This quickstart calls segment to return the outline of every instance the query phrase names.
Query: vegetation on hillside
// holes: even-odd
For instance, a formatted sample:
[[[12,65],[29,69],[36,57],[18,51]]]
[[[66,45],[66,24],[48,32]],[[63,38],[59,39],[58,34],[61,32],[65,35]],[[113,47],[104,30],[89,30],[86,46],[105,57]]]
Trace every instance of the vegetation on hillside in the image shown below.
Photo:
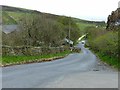
[[[119,47],[118,43],[119,43],[118,33],[120,29],[120,26],[119,25],[115,25],[116,21],[118,21],[120,18],[116,18],[115,22],[111,22],[112,26],[110,25],[110,27],[108,24],[109,24],[111,23],[109,21],[112,21],[113,18],[110,19],[110,17],[108,20],[109,23],[107,23],[107,28],[108,29],[91,27],[86,28],[86,32],[88,33],[87,40],[88,38],[88,43],[87,45],[99,56],[101,60],[109,64],[109,65],[113,65],[112,66],[120,69],[119,59],[118,55],[119,57]],[[120,15],[120,13],[117,14]],[[113,12],[112,15],[113,17]],[[109,27],[109,29],[108,27],[108,25]]]
[[[89,27],[99,28],[97,27],[101,28],[105,28],[106,27],[106,23],[103,21],[90,21],[79,19],[74,18],[74,20],[79,28],[81,35],[85,34],[87,29],[89,30]]]
[[[74,43],[79,38],[80,34],[78,26],[77,26],[75,21],[71,18],[70,17],[60,16],[44,13],[43,13],[36,11],[24,9],[18,8],[8,7],[4,6],[3,8],[4,12],[3,19],[3,24],[18,24],[20,30],[18,31],[14,31],[8,34],[5,34],[3,31],[3,45],[16,46],[22,45],[35,46],[49,46],[54,47],[61,46],[63,44],[64,38],[68,37],[68,38],[70,38]],[[70,37],[67,36],[69,35],[69,29],[70,31]]]

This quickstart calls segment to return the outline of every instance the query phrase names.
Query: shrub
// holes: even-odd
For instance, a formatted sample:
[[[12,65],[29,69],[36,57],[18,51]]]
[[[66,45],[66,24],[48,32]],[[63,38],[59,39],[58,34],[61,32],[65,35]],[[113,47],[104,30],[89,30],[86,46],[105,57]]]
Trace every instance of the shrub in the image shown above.
[[[118,32],[115,32],[111,31],[107,33],[98,37],[95,39],[94,38],[92,45],[93,43],[92,47],[94,50],[99,51],[103,53],[112,56],[110,55],[114,56],[118,56]]]

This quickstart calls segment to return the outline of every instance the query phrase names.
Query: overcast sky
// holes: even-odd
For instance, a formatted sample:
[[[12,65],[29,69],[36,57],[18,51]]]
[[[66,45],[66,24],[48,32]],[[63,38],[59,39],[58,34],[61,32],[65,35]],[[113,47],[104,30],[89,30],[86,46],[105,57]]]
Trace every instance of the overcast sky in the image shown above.
[[[37,10],[43,12],[55,14],[59,15],[63,15],[67,16],[76,17],[82,19],[98,21],[102,21],[107,19],[107,17],[111,12],[112,11],[116,10],[118,8],[118,4],[119,0],[0,0],[0,4],[2,5],[6,5],[11,6],[24,8],[28,9]]]

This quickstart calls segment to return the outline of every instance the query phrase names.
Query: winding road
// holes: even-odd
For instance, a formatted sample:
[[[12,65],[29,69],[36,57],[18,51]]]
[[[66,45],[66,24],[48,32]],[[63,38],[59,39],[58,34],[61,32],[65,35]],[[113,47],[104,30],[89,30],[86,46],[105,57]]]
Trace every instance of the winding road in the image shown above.
[[[23,65],[19,65],[7,67],[3,67],[2,70],[2,87],[5,88],[118,88],[118,73],[117,71],[112,69],[108,66],[100,62],[96,57],[89,49],[86,48],[85,49],[83,44],[79,43],[76,47],[81,48],[82,52],[80,53],[75,53],[71,54],[66,57],[65,58],[49,62],[40,63],[36,63]]]

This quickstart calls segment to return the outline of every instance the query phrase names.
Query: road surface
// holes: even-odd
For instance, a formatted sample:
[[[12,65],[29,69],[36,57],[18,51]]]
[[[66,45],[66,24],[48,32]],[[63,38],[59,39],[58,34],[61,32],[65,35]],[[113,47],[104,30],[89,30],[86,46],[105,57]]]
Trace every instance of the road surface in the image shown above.
[[[23,65],[19,65],[7,67],[2,68],[2,81],[3,79],[2,84],[3,88],[118,88],[118,72],[101,63],[91,51],[85,48],[84,47],[80,42],[77,46],[77,47],[82,49],[82,52],[80,53],[75,53],[71,54],[66,57],[65,58],[49,62],[40,63],[36,63]]]

